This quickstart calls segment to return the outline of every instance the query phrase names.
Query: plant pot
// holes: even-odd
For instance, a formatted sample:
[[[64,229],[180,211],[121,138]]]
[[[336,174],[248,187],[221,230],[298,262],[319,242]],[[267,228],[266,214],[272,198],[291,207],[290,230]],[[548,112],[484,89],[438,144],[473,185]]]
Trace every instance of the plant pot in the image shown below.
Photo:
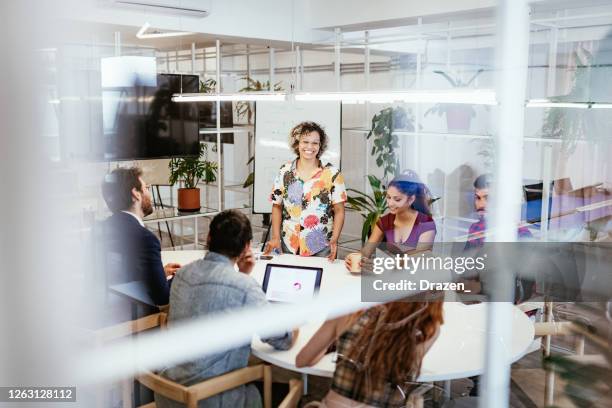
[[[470,128],[473,109],[471,106],[458,105],[449,105],[446,109],[447,128],[449,132],[453,132],[462,131],[464,132],[469,131]]]
[[[184,212],[196,212],[200,211],[200,188],[178,188],[178,210]]]

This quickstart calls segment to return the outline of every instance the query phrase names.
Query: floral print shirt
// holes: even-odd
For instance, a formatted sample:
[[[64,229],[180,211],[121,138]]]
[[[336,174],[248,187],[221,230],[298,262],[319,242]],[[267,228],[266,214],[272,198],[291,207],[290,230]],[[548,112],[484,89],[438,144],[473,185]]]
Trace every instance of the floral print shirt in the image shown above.
[[[317,171],[310,180],[304,181],[298,177],[296,168],[297,159],[282,166],[275,180],[270,199],[273,204],[282,205],[282,217],[281,238],[286,247],[294,254],[298,254],[302,256],[311,256],[327,248],[332,235],[333,217],[333,205],[346,202],[347,198],[343,174],[329,163]]]

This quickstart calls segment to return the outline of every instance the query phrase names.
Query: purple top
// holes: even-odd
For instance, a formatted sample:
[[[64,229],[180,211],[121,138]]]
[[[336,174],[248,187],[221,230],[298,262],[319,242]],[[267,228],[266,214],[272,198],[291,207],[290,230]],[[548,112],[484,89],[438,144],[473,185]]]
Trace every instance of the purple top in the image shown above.
[[[395,215],[390,213],[382,217],[378,220],[377,225],[383,232],[385,234],[386,242],[389,244],[397,244],[412,249],[416,248],[418,242],[421,235],[422,234],[428,231],[434,231],[435,236],[436,229],[435,222],[431,216],[420,212],[419,211],[408,238],[405,242],[397,243],[395,241],[395,226],[394,228]]]

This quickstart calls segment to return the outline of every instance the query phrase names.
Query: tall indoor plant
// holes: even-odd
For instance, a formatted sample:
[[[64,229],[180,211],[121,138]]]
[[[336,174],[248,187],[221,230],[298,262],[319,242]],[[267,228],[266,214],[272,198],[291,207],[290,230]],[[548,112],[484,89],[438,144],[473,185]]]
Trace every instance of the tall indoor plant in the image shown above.
[[[398,136],[393,132],[399,129],[407,131],[414,131],[413,119],[410,111],[407,112],[403,107],[390,107],[382,110],[373,116],[370,130],[365,139],[373,138],[371,155],[376,156],[376,165],[383,170],[383,179],[386,180],[389,175],[393,176],[398,172],[399,166],[399,160],[396,152],[399,147],[399,143]]]
[[[200,144],[199,155],[190,157],[172,158],[169,163],[170,175],[169,181],[171,185],[175,185],[178,181],[182,181],[184,187],[178,189],[178,207],[179,211],[196,212],[200,210],[200,190],[197,186],[200,180],[207,183],[216,181],[218,165],[216,162],[208,161],[207,158],[208,149],[206,144]]]
[[[399,160],[396,152],[399,147],[399,140],[394,131],[400,129],[407,131],[414,131],[413,118],[410,112],[401,107],[387,107],[373,116],[370,130],[366,137],[373,140],[371,153],[375,158],[377,166],[383,170],[382,180],[373,175],[367,175],[369,184],[372,191],[372,195],[353,189],[348,189],[349,194],[348,203],[350,208],[360,213],[364,221],[361,236],[362,242],[366,241],[372,228],[387,209],[385,196],[388,177],[397,174],[399,169]]]
[[[438,103],[425,112],[425,117],[431,113],[436,113],[440,116],[446,114],[447,128],[448,132],[469,131],[471,124],[471,119],[477,114],[472,105],[462,104]],[[474,81],[485,69],[479,69],[467,82],[463,82],[458,76],[454,78],[444,71],[438,70],[432,71],[435,73],[442,76],[455,88],[466,88],[472,85]]]

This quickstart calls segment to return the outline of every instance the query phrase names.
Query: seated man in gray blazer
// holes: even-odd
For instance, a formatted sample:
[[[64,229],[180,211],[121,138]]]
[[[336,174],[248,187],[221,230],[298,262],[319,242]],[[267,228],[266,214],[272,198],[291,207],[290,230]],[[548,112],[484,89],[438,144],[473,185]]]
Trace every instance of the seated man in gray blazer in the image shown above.
[[[214,217],[210,225],[207,241],[209,251],[204,258],[183,267],[175,276],[170,295],[169,330],[172,330],[172,324],[178,321],[192,319],[229,310],[249,307],[254,308],[268,304],[265,295],[258,283],[249,275],[256,263],[250,247],[252,232],[250,222],[244,214],[236,210],[227,210]],[[247,366],[250,353],[250,342],[237,348],[213,355],[209,355],[175,366],[163,369],[160,375],[187,386],[195,384],[209,378],[218,376]],[[198,407],[233,408],[261,406],[261,397],[254,385],[246,385],[230,390],[200,402]],[[293,345],[298,331],[263,340],[281,351],[288,349]],[[182,405],[156,394],[156,403],[158,408],[180,407]]]

